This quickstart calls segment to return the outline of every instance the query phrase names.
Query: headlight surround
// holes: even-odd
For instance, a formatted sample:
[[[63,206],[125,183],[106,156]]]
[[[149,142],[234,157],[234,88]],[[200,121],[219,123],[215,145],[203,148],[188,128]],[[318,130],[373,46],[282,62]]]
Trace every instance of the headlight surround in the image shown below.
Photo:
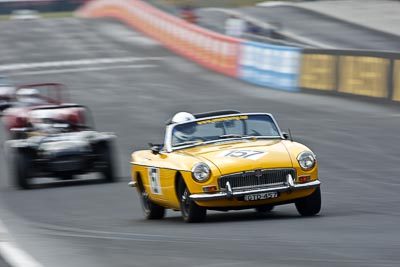
[[[202,162],[198,163],[196,163],[192,169],[192,176],[195,181],[199,182],[203,182],[207,181],[210,177],[211,175],[211,171],[208,165]]]
[[[305,152],[301,152],[297,157],[297,159],[301,168],[306,171],[310,170],[315,166],[316,162],[316,158],[315,154],[310,151],[303,151]]]

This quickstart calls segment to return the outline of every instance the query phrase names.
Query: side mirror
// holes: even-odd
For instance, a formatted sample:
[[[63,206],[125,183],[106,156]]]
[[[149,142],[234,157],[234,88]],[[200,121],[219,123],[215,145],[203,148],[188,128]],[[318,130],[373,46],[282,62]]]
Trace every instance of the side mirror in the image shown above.
[[[289,138],[289,134],[286,132],[282,132],[284,139],[288,140]]]
[[[149,143],[150,149],[151,150],[154,155],[155,153],[155,155],[160,153],[162,147],[163,146],[159,144],[155,144]]]
[[[282,132],[282,134],[285,140],[289,140],[293,142],[293,137],[291,133],[290,129],[287,130],[290,132],[286,133],[288,132]]]

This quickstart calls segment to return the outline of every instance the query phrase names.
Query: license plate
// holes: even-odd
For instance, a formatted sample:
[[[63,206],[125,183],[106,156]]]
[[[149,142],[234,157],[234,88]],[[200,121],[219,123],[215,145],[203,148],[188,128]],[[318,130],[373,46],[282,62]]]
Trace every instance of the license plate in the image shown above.
[[[278,196],[278,192],[265,192],[267,193],[262,193],[254,194],[244,195],[244,200],[247,201],[255,201],[268,199],[277,198]]]

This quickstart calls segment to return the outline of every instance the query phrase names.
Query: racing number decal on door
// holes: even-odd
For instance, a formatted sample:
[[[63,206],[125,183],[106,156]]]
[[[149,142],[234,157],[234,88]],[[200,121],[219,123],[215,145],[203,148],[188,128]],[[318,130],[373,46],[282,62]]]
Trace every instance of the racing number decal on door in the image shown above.
[[[149,180],[149,182],[152,194],[162,194],[160,183],[159,169],[157,168],[148,168]]]
[[[267,154],[267,152],[250,150],[231,150],[221,154],[221,156],[227,157],[242,158],[254,160],[256,160]]]

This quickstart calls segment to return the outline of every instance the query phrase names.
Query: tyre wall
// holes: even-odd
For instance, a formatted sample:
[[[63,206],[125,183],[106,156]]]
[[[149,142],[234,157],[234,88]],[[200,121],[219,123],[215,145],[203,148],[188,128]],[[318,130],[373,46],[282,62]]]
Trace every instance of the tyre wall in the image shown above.
[[[257,84],[288,90],[297,90],[297,77],[299,62],[298,49],[274,46],[267,46],[255,43],[250,43],[240,39],[230,37],[204,29],[164,12],[140,0],[93,0],[78,10],[77,15],[83,17],[114,17],[157,40],[165,46],[177,53],[205,67],[221,73]],[[254,60],[261,55],[266,57],[260,62]]]

